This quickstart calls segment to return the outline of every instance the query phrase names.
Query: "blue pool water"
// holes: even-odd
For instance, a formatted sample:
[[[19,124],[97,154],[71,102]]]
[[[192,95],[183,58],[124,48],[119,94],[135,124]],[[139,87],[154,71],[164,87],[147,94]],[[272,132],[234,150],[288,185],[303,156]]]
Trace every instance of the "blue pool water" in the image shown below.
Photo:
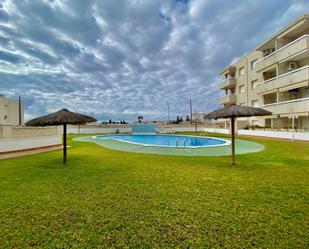
[[[229,144],[229,142],[225,140],[221,139],[206,137],[191,136],[173,135],[161,135],[149,134],[145,135],[139,134],[135,134],[131,135],[103,135],[97,136],[94,138],[116,140],[130,143],[139,144],[149,146],[172,147],[187,147],[191,148],[206,147],[220,146]]]

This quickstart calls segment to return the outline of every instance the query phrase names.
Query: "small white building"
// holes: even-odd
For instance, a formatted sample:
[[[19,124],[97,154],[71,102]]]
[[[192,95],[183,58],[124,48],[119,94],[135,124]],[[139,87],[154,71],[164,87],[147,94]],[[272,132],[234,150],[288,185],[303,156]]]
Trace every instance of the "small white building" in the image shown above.
[[[201,112],[193,112],[192,115],[192,121],[203,122],[205,122],[206,121],[204,117],[206,114],[207,113]]]
[[[4,95],[0,94],[0,125],[20,125],[24,123],[24,106],[23,101],[15,100],[6,98]]]

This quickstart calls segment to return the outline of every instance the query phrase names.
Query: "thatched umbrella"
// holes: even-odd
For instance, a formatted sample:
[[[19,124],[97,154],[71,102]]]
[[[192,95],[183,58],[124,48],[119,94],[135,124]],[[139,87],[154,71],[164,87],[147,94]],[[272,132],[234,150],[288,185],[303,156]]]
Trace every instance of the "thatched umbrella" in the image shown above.
[[[66,163],[67,147],[67,124],[81,124],[90,122],[94,122],[98,121],[95,118],[81,114],[72,112],[66,109],[62,109],[58,111],[41,117],[39,117],[31,120],[26,123],[26,126],[52,126],[63,125],[63,161],[64,165]]]
[[[244,106],[240,106],[233,104],[229,105],[228,105],[223,108],[216,110],[205,115],[206,120],[207,119],[214,119],[216,120],[220,118],[231,118],[231,129],[232,151],[232,165],[236,164],[235,163],[235,118],[240,117],[264,116],[271,115],[272,115],[272,113],[261,108],[250,107]]]

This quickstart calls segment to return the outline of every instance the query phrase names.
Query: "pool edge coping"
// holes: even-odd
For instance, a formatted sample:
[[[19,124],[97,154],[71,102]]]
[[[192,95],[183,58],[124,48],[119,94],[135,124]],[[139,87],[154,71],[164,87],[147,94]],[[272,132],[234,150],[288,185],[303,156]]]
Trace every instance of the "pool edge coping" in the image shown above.
[[[160,134],[160,136],[171,136],[190,137],[205,138],[209,138],[217,140],[224,141],[224,144],[215,145],[201,146],[174,146],[156,145],[152,145],[140,143],[125,141],[127,140],[118,139],[114,139],[102,138],[98,138],[98,136],[108,136],[108,134],[106,135],[102,135],[90,136],[94,139],[111,140],[116,141],[120,141],[125,143],[143,146],[148,147],[168,148],[185,148],[189,149],[208,148],[213,148],[218,147],[227,146],[231,145],[231,141],[225,139],[212,137],[206,136],[201,136],[187,135],[183,135],[165,134]],[[109,134],[109,136],[117,136],[117,134]],[[158,135],[156,134],[147,134],[150,135]],[[135,135],[133,134],[125,134],[128,135]],[[122,135],[124,134],[120,134],[118,135]],[[143,134],[139,134],[137,135],[141,135]]]

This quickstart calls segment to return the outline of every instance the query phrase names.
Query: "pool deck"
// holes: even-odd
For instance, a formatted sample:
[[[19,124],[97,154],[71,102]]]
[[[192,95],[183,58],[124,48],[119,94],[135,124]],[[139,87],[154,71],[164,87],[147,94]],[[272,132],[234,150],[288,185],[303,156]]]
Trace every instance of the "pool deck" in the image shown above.
[[[173,147],[169,147],[147,146],[134,144],[121,141],[105,139],[97,139],[92,136],[82,136],[80,137],[74,138],[74,140],[84,142],[92,142],[104,147],[115,150],[138,153],[149,154],[171,155],[188,156],[226,156],[231,155],[231,145],[218,146],[214,147],[192,148],[179,147],[177,148]],[[242,154],[253,153],[261,151],[264,149],[264,145],[254,142],[240,139],[236,139],[236,154]]]

